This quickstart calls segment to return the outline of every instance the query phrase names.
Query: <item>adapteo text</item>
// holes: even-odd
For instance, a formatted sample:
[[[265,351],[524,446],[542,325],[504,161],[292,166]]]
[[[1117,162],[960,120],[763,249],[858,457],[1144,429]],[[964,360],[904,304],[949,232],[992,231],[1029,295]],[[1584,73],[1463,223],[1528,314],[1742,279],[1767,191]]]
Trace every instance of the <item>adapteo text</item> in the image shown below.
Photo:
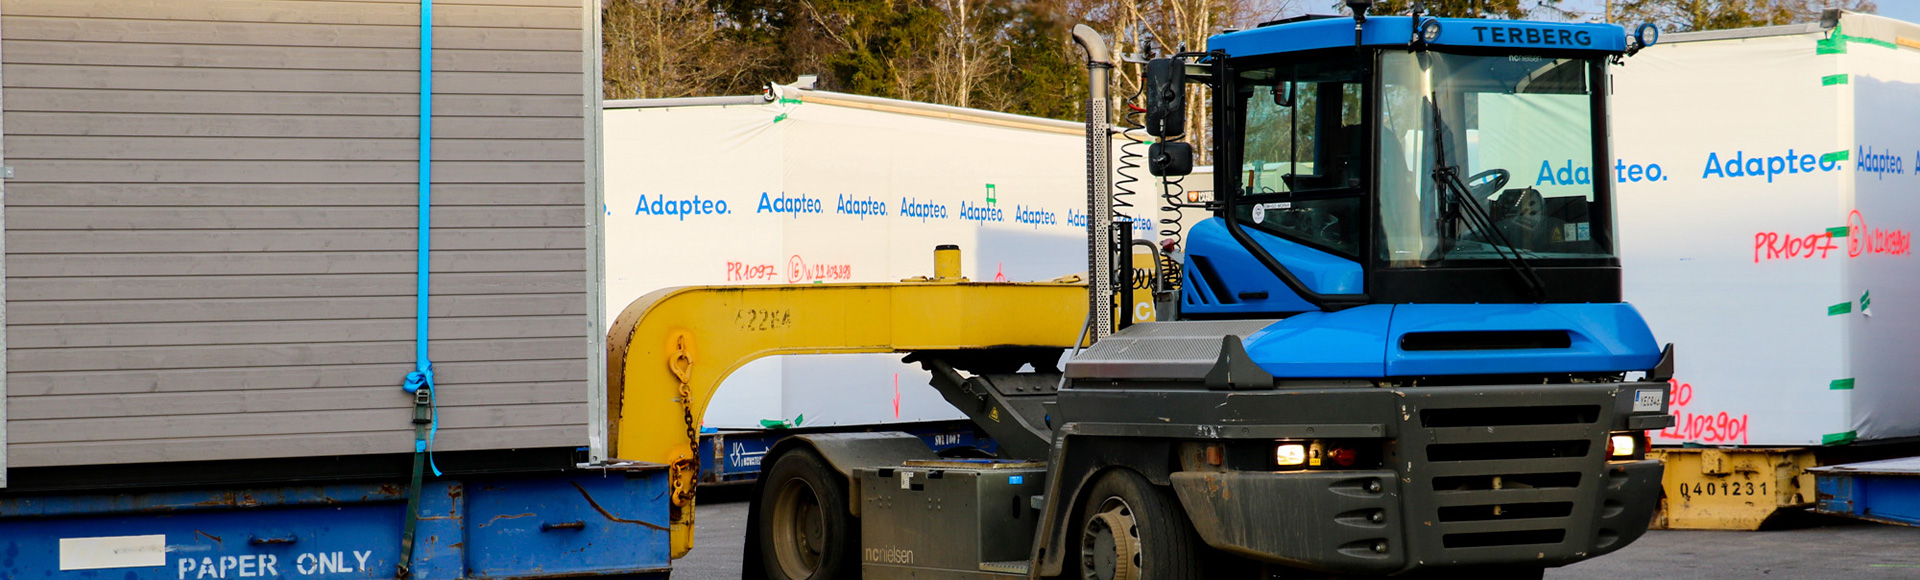
[[[1890,151],[1876,151],[1871,147],[1862,145],[1859,149],[1858,159],[1856,163],[1856,170],[1862,173],[1874,174],[1877,178],[1883,178],[1888,175],[1906,175],[1906,165],[1904,159]],[[1920,153],[1915,156],[1920,158]],[[1915,169],[1920,172],[1920,167]]]
[[[883,217],[889,214],[883,201],[878,201],[871,198],[859,199],[850,198],[843,195],[837,197],[836,214],[857,216],[863,221],[867,216]]]
[[[1744,151],[1737,151],[1731,156],[1723,157],[1714,152],[1709,152],[1702,178],[1764,177],[1770,184],[1777,175],[1836,171],[1842,166],[1842,161],[1807,153],[1797,153],[1790,148],[1784,156],[1746,156]],[[1842,151],[1839,156],[1844,157],[1846,152]]]
[[[947,205],[934,203],[930,200],[926,202],[920,202],[915,198],[902,198],[900,205],[900,216],[918,218],[923,222],[928,219],[948,219]]]
[[[761,196],[755,213],[783,213],[790,214],[797,218],[801,214],[816,214],[823,213],[823,204],[820,199],[802,195],[790,197],[783,192],[776,197],[771,195],[767,192],[763,192]]]
[[[643,196],[639,201],[635,215],[675,216],[683,222],[689,215],[713,215],[730,213],[725,200],[703,199],[696,195],[689,199],[667,199],[662,195],[658,195],[650,201]]]
[[[962,219],[981,222],[1005,222],[1003,210],[995,207],[970,205],[967,201],[962,201],[960,215]]]
[[[1666,181],[1664,172],[1660,165],[1651,163],[1643,165],[1639,164],[1629,164],[1621,160],[1616,160],[1614,175],[1618,183],[1649,181]]]
[[[1592,183],[1592,172],[1590,167],[1576,167],[1571,159],[1556,168],[1551,160],[1543,160],[1535,185],[1560,185],[1564,186],[1577,185],[1587,185]]]
[[[1017,204],[1015,222],[1032,225],[1037,228],[1042,225],[1052,225],[1057,223],[1057,215],[1053,212],[1037,208],[1028,208]]]

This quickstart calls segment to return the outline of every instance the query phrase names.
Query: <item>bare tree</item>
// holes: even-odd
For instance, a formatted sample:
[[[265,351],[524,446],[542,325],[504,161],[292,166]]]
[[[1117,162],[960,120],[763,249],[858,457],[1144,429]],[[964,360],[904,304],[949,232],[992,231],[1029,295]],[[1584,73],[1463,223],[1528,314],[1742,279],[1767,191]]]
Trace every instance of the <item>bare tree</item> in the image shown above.
[[[1166,57],[1181,51],[1204,52],[1208,38],[1229,29],[1242,29],[1296,11],[1297,0],[1068,0],[1066,8],[1072,13],[1084,15],[1083,21],[1103,33],[1116,56],[1123,60],[1116,68],[1116,99],[1111,117],[1123,124],[1136,114],[1128,105],[1138,106],[1144,67],[1137,61],[1145,58]],[[1210,92],[1203,85],[1192,85],[1188,87],[1187,134],[1184,139],[1193,144],[1199,163],[1210,163],[1212,114]]]
[[[607,98],[654,98],[753,92],[763,81],[769,47],[740,42],[728,36],[729,24],[718,16],[706,0],[607,0],[603,9],[603,95]]]

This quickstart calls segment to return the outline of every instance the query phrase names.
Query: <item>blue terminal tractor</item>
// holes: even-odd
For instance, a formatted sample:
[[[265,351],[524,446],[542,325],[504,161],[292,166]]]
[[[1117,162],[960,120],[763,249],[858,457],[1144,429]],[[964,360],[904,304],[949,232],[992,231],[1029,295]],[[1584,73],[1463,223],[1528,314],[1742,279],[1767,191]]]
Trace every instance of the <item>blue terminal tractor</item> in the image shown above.
[[[1147,63],[1145,129],[1158,138],[1147,158],[1153,174],[1175,180],[1193,165],[1185,124],[1189,84],[1208,86],[1215,199],[1187,207],[1212,215],[1188,230],[1172,321],[1123,328],[1068,363],[1059,408],[1070,419],[1125,413],[1121,392],[1161,389],[1167,406],[1136,412],[1139,423],[1182,422],[1176,401],[1183,368],[1206,368],[1200,379],[1226,411],[1211,418],[1226,431],[1251,423],[1289,436],[1180,445],[1186,459],[1165,481],[1205,546],[1265,567],[1358,575],[1458,574],[1538,578],[1545,569],[1616,551],[1642,536],[1660,499],[1661,465],[1645,458],[1644,430],[1670,425],[1665,400],[1674,357],[1622,296],[1608,124],[1608,67],[1656,41],[1657,30],[1645,25],[1632,35],[1615,25],[1367,15],[1362,1],[1357,17],[1300,17],[1212,37],[1206,50]],[[1211,365],[1180,365],[1203,341],[1219,345]],[[1380,432],[1346,432],[1361,424]]]
[[[1607,122],[1607,67],[1651,43],[1656,32],[1602,25],[1365,15],[1366,2],[1352,2],[1359,17],[1301,18],[1214,36],[1205,50],[1145,61],[1142,100],[1125,102],[1152,136],[1145,167],[1165,185],[1192,173],[1189,114],[1210,114],[1214,200],[1190,200],[1168,185],[1160,201],[1208,217],[1184,232],[1183,253],[1143,281],[1116,264],[1133,255],[1131,217],[1115,215],[1105,119],[1113,58],[1093,28],[1075,27],[1089,62],[1088,309],[1085,347],[1063,358],[1060,345],[1006,345],[913,352],[940,393],[998,445],[993,453],[935,453],[910,433],[796,435],[772,444],[762,455],[743,572],[747,578],[1052,578],[1181,580],[1352,577],[1541,578],[1545,570],[1613,552],[1643,536],[1660,501],[1662,466],[1645,458],[1645,431],[1671,425],[1667,402],[1674,357],[1633,307],[1622,302]],[[1112,324],[1114,313],[1144,312],[1134,294],[1152,288],[1155,320]]]

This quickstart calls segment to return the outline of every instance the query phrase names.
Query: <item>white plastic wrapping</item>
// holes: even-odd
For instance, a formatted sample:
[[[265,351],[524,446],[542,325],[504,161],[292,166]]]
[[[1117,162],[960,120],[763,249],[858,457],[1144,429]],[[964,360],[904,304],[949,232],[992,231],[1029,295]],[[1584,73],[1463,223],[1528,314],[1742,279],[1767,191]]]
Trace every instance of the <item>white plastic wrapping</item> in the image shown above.
[[[1677,343],[1678,374],[1672,399],[1679,425],[1656,434],[1654,444],[1816,445],[1920,435],[1920,358],[1911,353],[1920,317],[1920,294],[1907,235],[1920,226],[1920,177],[1914,173],[1920,142],[1920,50],[1897,47],[1897,33],[1914,36],[1915,27],[1871,16],[1847,14],[1839,30],[1733,39],[1670,42],[1647,49],[1616,68],[1613,134],[1626,298],[1644,314],[1661,340]],[[1853,36],[1866,28],[1879,30],[1885,41]]]
[[[934,246],[955,243],[963,249],[963,275],[975,281],[1036,281],[1084,272],[1085,155],[1084,130],[1079,124],[788,88],[774,103],[606,109],[608,317],[648,291],[678,285],[888,282],[932,274]],[[804,427],[963,418],[927,385],[928,374],[893,355],[822,355],[768,358],[747,365],[722,384],[704,422],[708,427],[753,428],[763,420],[797,421]],[[1151,235],[1150,228],[1138,227],[1136,237]]]

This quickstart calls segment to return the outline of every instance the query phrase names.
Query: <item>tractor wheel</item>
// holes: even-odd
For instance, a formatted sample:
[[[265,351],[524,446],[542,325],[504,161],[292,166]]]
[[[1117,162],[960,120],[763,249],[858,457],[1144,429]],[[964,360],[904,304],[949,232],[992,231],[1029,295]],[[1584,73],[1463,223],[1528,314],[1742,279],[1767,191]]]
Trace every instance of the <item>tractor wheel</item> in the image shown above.
[[[1198,580],[1204,577],[1198,549],[1200,543],[1180,506],[1167,492],[1154,486],[1137,473],[1117,468],[1101,476],[1093,486],[1079,517],[1079,576],[1085,580]]]
[[[1437,570],[1435,574],[1428,576],[1434,578],[1456,578],[1464,580],[1542,580],[1545,569],[1540,567],[1470,567],[1466,568]]]
[[[848,491],[845,482],[815,451],[802,448],[781,455],[768,473],[760,500],[758,546],[770,580],[821,580],[857,577],[859,572],[858,545],[858,521],[849,514]]]

